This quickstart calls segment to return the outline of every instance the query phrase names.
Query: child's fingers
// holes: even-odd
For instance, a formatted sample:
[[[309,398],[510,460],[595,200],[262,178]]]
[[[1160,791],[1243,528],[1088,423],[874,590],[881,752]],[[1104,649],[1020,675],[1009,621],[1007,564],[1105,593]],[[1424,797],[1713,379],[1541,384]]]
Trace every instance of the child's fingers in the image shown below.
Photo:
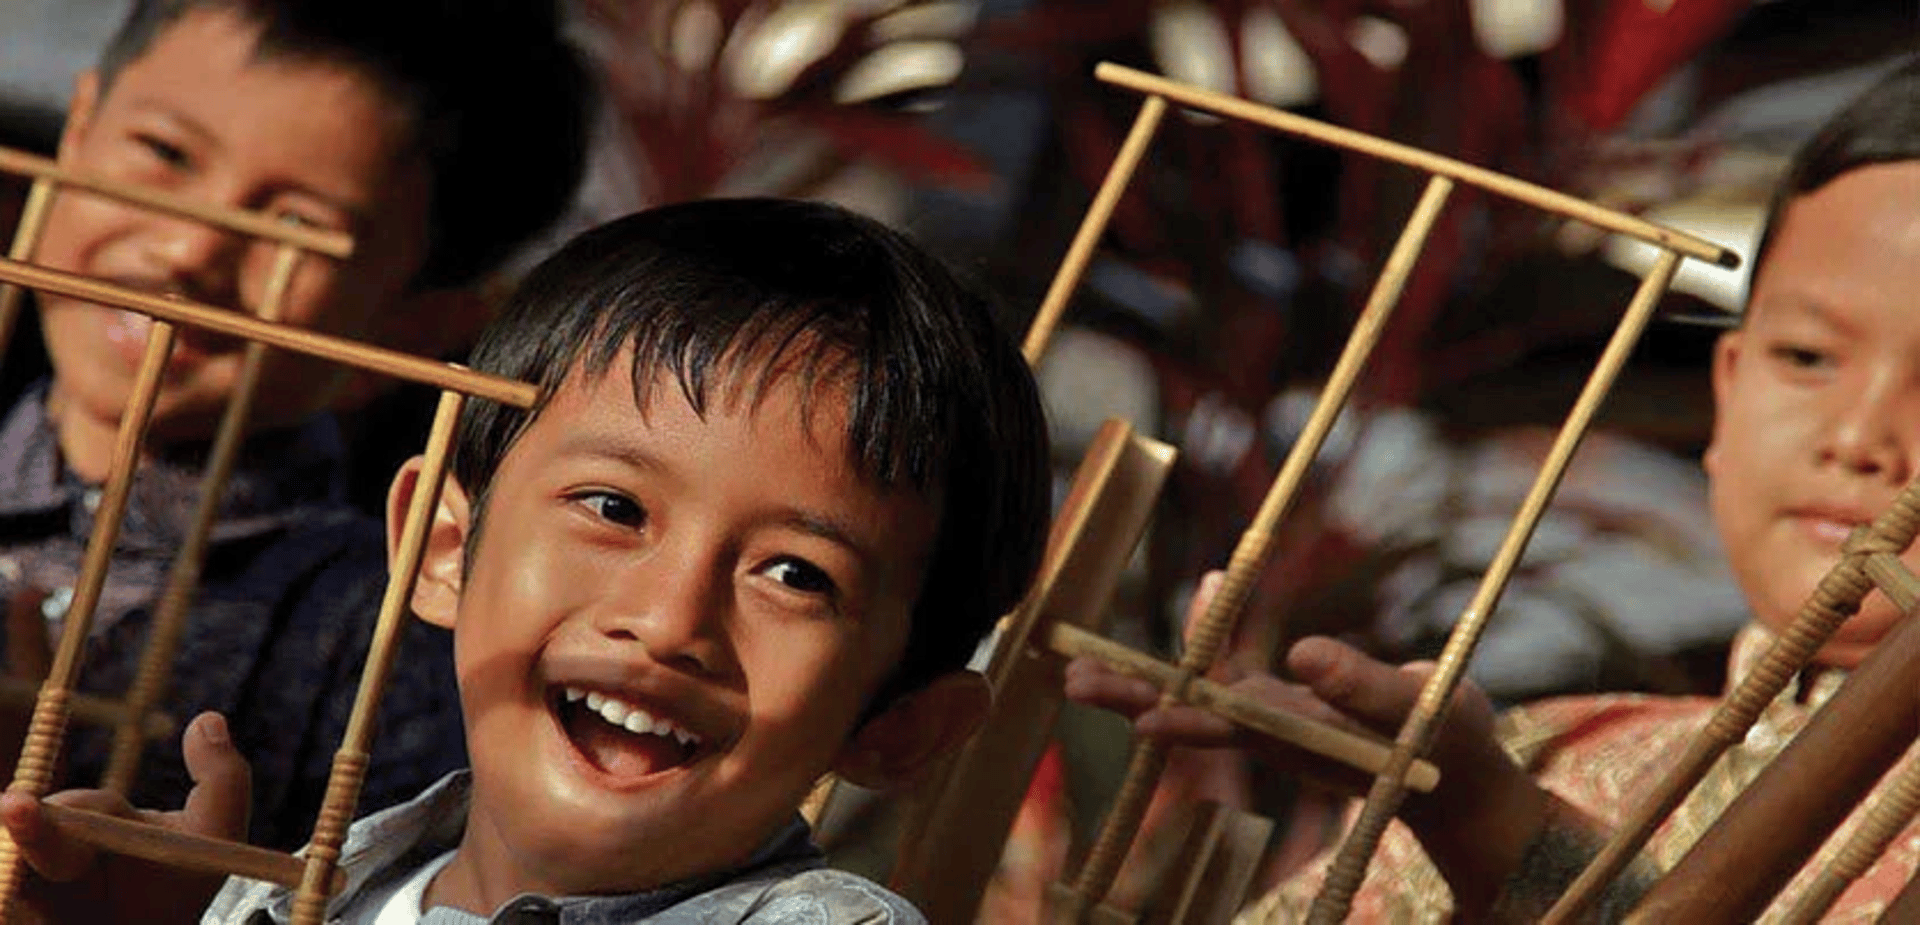
[[[1310,637],[1297,642],[1288,653],[1287,664],[1293,675],[1329,704],[1368,724],[1391,731],[1397,729],[1417,701],[1422,681],[1419,672],[1406,672],[1367,656],[1350,646],[1325,637]]]
[[[0,793],[0,820],[19,849],[22,857],[36,873],[48,881],[65,882],[79,879],[92,871],[98,859],[98,851],[83,841],[63,835],[50,821],[41,808],[41,801],[23,793]],[[77,790],[58,793],[47,797],[48,801],[75,808],[125,817],[133,815],[132,807],[123,799],[105,790]]]
[[[1220,747],[1240,744],[1237,727],[1230,722],[1204,710],[1192,707],[1176,706],[1172,707],[1157,707],[1142,714],[1135,722],[1136,730],[1142,734],[1162,739],[1169,744],[1196,747]]]
[[[202,835],[242,840],[247,832],[250,810],[250,767],[232,744],[224,717],[217,713],[207,712],[196,717],[183,736],[183,749],[186,767],[194,784],[181,811],[173,815],[180,828]]]

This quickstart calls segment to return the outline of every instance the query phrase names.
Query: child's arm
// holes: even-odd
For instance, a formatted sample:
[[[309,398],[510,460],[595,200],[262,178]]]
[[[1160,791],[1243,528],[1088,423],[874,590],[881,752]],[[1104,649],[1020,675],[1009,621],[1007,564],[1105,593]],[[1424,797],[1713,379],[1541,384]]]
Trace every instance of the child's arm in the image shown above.
[[[100,854],[90,846],[59,834],[41,811],[40,802],[20,793],[0,794],[0,819],[34,873],[21,897],[30,921],[87,923],[109,921],[196,922],[223,880],[220,876],[191,873],[124,856]],[[185,832],[234,840],[246,839],[251,776],[247,763],[231,743],[223,716],[204,712],[182,734],[185,763],[194,784],[181,811],[169,812],[136,810],[121,797],[103,790],[71,790],[50,795],[45,801],[149,822]]]
[[[1474,685],[1465,682],[1459,689],[1429,757],[1441,769],[1441,784],[1431,794],[1410,793],[1400,813],[1454,891],[1456,908],[1463,920],[1482,921],[1510,878],[1542,843],[1555,802],[1501,750],[1493,735],[1493,713],[1486,696]],[[1230,680],[1235,691],[1283,709],[1392,736],[1408,715],[1432,666],[1420,663],[1394,668],[1330,638],[1308,638],[1297,643],[1288,654],[1287,666],[1297,684],[1259,673]],[[1068,666],[1066,693],[1074,699],[1135,716],[1137,730],[1183,745],[1244,747],[1263,761],[1363,795],[1370,781],[1365,775],[1240,728],[1196,708],[1158,706],[1158,689],[1147,683],[1115,674],[1090,661],[1078,660]],[[1192,606],[1199,613],[1213,584],[1208,581]]]

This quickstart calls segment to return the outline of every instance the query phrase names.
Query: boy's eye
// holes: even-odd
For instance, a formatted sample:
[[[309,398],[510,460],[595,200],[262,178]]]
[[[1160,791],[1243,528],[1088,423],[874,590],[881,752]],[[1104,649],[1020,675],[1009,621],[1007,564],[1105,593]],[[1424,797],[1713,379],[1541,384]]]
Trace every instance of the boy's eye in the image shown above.
[[[189,157],[185,150],[159,137],[149,134],[137,134],[134,139],[157,161],[169,167],[181,168],[189,165]]]
[[[646,511],[639,503],[623,495],[607,492],[593,492],[581,496],[576,500],[595,515],[604,520],[622,526],[633,528],[644,526],[646,519]]]
[[[823,570],[803,560],[786,557],[775,560],[765,567],[765,575],[786,586],[805,593],[828,595],[836,590],[831,577]]]
[[[1789,366],[1798,369],[1816,369],[1828,364],[1831,358],[1824,350],[1792,344],[1777,344],[1772,349],[1772,354]]]

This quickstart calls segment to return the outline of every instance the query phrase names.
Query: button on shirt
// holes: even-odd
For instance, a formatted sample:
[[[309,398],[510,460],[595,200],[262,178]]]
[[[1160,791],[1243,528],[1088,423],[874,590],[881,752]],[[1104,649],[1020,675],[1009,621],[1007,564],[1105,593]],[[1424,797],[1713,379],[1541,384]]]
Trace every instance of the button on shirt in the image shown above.
[[[386,580],[384,532],[380,524],[344,503],[344,451],[336,422],[324,416],[294,429],[255,435],[247,441],[227,487],[162,708],[181,725],[204,709],[226,713],[236,743],[253,767],[253,841],[283,849],[299,845],[309,835],[354,698]],[[44,383],[25,394],[0,425],[0,602],[43,593],[48,639],[56,644],[100,503],[100,486],[86,484],[64,465],[46,412]],[[189,529],[199,494],[204,446],[145,462],[136,477],[87,643],[78,688],[119,700],[132,682],[169,569]],[[448,634],[409,618],[386,695],[360,806],[364,811],[404,800],[465,760]],[[175,809],[189,790],[177,733],[149,743],[132,797],[136,805]],[[68,726],[64,786],[95,786],[105,770],[113,730],[74,719]]]

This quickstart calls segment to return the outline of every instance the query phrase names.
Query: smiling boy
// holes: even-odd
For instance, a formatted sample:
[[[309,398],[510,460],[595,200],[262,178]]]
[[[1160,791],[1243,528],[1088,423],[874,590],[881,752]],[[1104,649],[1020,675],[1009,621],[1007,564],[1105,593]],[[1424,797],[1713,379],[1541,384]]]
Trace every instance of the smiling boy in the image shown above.
[[[552,0],[405,3],[319,0],[138,0],[95,68],[79,76],[57,156],[65,168],[354,235],[353,258],[305,257],[282,304],[285,322],[422,353],[447,349],[478,324],[464,288],[561,213],[582,171],[589,80],[581,61],[559,38],[559,14]],[[333,411],[354,407],[376,382],[294,354],[271,352],[253,404],[252,427],[225,492],[164,707],[178,718],[217,709],[254,762],[253,840],[289,848],[307,837],[353,697],[385,574],[381,526],[344,503],[348,459]],[[0,422],[0,601],[46,598],[52,636],[74,584],[149,324],[143,315],[47,296],[36,302],[53,375],[18,399]],[[119,698],[131,683],[171,563],[193,518],[208,442],[235,386],[243,344],[183,328],[168,366],[86,654],[82,690]],[[276,246],[79,191],[56,195],[34,260],[50,267],[243,311],[259,305]],[[368,806],[392,804],[459,764],[463,749],[452,678],[441,669],[447,640],[421,627],[405,641],[424,667],[397,677],[364,796]],[[191,786],[176,739],[150,744],[133,795],[140,802],[176,804]],[[76,725],[69,733],[66,781],[92,786],[106,767],[111,731]]]
[[[535,270],[474,353],[474,367],[539,384],[543,400],[531,412],[475,401],[464,416],[412,603],[425,621],[451,628],[472,766],[411,803],[357,822],[342,855],[349,883],[327,914],[346,922],[552,920],[594,922],[920,922],[903,900],[856,876],[824,868],[795,810],[817,779],[830,770],[871,787],[898,782],[969,734],[986,709],[985,681],[963,667],[992,622],[1017,601],[1038,562],[1048,507],[1045,427],[1028,367],[980,298],[900,234],[831,206],[768,200],[697,202],[634,215],[580,236]],[[280,921],[290,906],[285,889],[234,879],[207,911],[206,922]],[[25,799],[6,797],[8,828],[41,871],[71,877]],[[193,764],[210,791],[230,788],[241,759],[230,747],[202,741]],[[417,488],[417,459],[396,477],[389,518],[395,527]],[[96,792],[53,798],[127,812]],[[191,812],[179,825],[206,831],[207,814]]]

